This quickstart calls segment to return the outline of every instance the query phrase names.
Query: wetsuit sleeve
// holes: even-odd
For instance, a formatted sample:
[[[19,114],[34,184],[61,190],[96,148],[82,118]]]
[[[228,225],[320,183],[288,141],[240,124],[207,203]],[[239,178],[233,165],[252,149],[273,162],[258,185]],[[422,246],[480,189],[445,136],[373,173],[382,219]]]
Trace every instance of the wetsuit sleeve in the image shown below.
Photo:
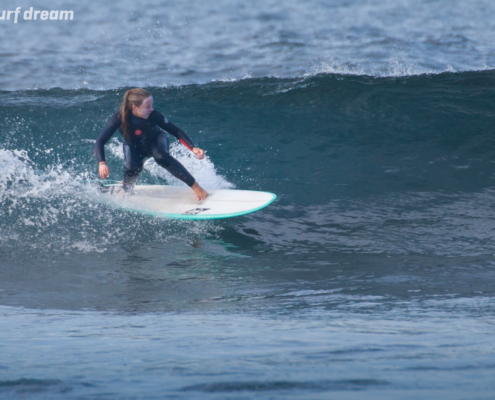
[[[105,161],[104,146],[110,139],[116,130],[120,127],[121,123],[120,118],[120,111],[117,111],[111,118],[105,127],[96,140],[94,148],[96,158],[97,158],[98,162]]]
[[[157,111],[153,111],[153,119],[157,126],[158,126],[174,136],[185,146],[191,150],[196,147],[186,133],[172,123],[160,113]]]

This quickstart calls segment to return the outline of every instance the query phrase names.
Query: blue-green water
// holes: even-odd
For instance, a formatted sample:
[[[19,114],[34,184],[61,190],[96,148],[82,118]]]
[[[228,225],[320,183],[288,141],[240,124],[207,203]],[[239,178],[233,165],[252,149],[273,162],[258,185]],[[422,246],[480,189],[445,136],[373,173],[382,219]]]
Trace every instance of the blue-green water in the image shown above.
[[[124,74],[121,80],[93,61],[99,57],[93,42],[74,37],[74,53],[62,53],[67,37],[61,34],[61,49],[39,57],[39,72],[30,73],[32,65],[17,54],[0,59],[18,62],[16,70],[1,74],[0,112],[0,398],[101,399],[329,399],[491,399],[495,392],[495,251],[495,200],[494,70],[480,66],[493,55],[483,45],[474,14],[487,19],[495,14],[490,3],[476,2],[478,9],[464,12],[464,25],[457,25],[463,7],[444,12],[448,3],[356,2],[335,3],[332,13],[325,4],[264,4],[250,17],[231,9],[196,4],[182,9],[185,15],[210,15],[195,26],[209,32],[211,18],[261,33],[265,29],[284,35],[287,21],[307,28],[298,40],[306,46],[260,48],[263,35],[243,42],[244,29],[229,39],[233,58],[223,57],[223,67],[234,71],[230,80],[217,71],[222,55],[194,64],[197,47],[184,47],[175,73],[150,74],[150,86],[156,108],[185,130],[208,155],[205,161],[194,160],[184,147],[173,142],[172,151],[204,187],[273,191],[279,197],[272,205],[251,215],[219,221],[177,221],[160,219],[111,208],[87,181],[98,177],[92,144],[121,100],[128,84],[145,82]],[[309,27],[304,22],[318,13],[353,22],[340,38],[354,48],[364,70],[311,73],[293,53],[298,48],[308,59],[323,41],[339,60],[351,59],[321,21]],[[409,37],[410,55],[418,60],[401,59],[407,66],[430,65],[413,73],[387,73],[385,66],[399,37]],[[100,83],[83,86],[71,64],[79,46],[86,45],[87,74],[98,74]],[[122,178],[122,139],[116,134],[106,148],[112,179]],[[139,179],[144,184],[180,184],[150,161]],[[437,38],[437,30],[456,25],[467,40],[417,41],[412,38]],[[59,3],[52,9],[73,9],[96,22],[108,9],[81,11],[79,4]],[[241,59],[255,73],[241,80],[236,65],[248,44],[258,51]],[[157,48],[145,43],[135,48],[126,36],[115,49],[152,50]],[[368,58],[356,51],[367,43],[382,51]],[[430,29],[418,23],[435,11],[440,21]],[[204,48],[228,51],[221,46],[206,34]],[[134,9],[117,8],[115,15],[133,18]],[[123,59],[117,68],[136,72],[139,68]],[[163,32],[170,28],[177,4],[171,7]],[[287,61],[285,74],[266,72],[280,64]],[[20,38],[36,26],[18,24]],[[28,91],[14,77],[27,76],[27,87],[41,87]],[[386,33],[393,39],[375,42],[370,39]],[[190,24],[182,39],[196,32]],[[73,22],[75,32],[88,21]],[[162,85],[155,80],[162,76],[171,79]],[[182,73],[189,64],[195,72]],[[443,60],[455,68],[442,68]]]

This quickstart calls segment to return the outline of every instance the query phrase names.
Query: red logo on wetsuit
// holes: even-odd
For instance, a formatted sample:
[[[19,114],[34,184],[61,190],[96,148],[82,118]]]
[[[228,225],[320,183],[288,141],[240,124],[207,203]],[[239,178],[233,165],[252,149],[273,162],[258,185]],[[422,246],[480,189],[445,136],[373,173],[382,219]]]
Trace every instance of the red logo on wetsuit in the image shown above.
[[[142,132],[141,130],[137,130],[136,129],[135,134],[139,136],[140,134],[141,136]]]

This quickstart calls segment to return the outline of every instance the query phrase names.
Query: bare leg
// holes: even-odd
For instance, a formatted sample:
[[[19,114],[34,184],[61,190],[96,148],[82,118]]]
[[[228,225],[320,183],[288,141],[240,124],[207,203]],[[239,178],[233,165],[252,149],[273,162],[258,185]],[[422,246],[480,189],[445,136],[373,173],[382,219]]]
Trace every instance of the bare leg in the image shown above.
[[[196,194],[197,200],[200,201],[205,199],[208,195],[208,194],[196,181],[191,187],[194,191]]]

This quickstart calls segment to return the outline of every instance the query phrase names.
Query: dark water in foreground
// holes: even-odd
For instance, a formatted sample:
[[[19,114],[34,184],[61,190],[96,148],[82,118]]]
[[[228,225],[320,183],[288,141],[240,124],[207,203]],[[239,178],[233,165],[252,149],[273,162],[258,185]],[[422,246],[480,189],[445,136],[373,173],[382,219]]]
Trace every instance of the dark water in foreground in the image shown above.
[[[152,89],[156,107],[207,150],[208,160],[198,163],[176,144],[171,149],[204,187],[268,190],[278,194],[277,201],[264,210],[242,217],[219,221],[168,221],[116,210],[102,203],[95,189],[81,181],[97,177],[92,144],[125,90],[49,90],[0,92],[0,272],[0,397],[82,399],[176,399],[401,398],[490,399],[495,391],[494,210],[495,146],[492,103],[495,72],[487,71],[377,79],[365,76],[323,75],[294,79],[266,78]],[[120,179],[122,158],[118,136],[106,149],[113,179]],[[141,177],[141,183],[177,183],[151,163]]]

